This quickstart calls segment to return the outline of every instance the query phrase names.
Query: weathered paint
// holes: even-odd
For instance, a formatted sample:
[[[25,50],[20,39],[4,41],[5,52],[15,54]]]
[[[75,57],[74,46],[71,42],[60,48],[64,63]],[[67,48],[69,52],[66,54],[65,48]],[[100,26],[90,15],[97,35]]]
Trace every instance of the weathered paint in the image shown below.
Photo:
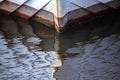
[[[106,6],[108,6],[112,8],[117,9],[120,5],[120,0],[97,0],[100,2],[104,4],[106,4]]]
[[[34,19],[45,24],[47,23],[48,25],[49,23],[53,25],[53,22],[55,27],[58,31],[61,31],[69,22],[73,22],[74,20],[79,18],[83,18],[83,16],[86,16],[92,14],[90,13],[94,14],[101,13],[99,12],[105,11],[109,9],[109,6],[104,5],[113,1],[111,0],[99,0],[101,1],[97,0],[52,0],[52,1],[47,4],[49,5],[47,5],[34,16],[33,19]],[[49,20],[48,21],[48,22],[45,21]],[[47,14],[44,13],[46,12]]]
[[[106,3],[106,5],[112,8],[117,9],[120,7],[120,0],[113,0],[113,1]]]
[[[87,10],[95,14],[95,13],[99,13],[99,12],[107,10],[109,7],[105,5],[97,0],[88,0],[90,1],[86,0],[82,1],[82,0],[81,1],[75,0],[70,2],[72,2],[72,3]],[[70,1],[71,0],[69,0],[69,1]]]
[[[96,0],[67,0],[75,4],[84,8],[86,8],[94,5],[100,3]]]
[[[34,15],[34,14],[45,6],[50,0],[43,0],[45,1],[39,0],[40,1],[36,0],[28,0],[27,2],[23,4],[24,5],[20,7],[20,8],[15,11],[15,15],[16,14],[20,16],[28,19],[29,18]]]
[[[94,15],[99,13],[104,12],[110,9],[118,9],[116,8],[120,7],[120,0],[42,0],[44,1],[40,0],[5,0],[0,6],[0,10],[5,11],[7,12],[5,13],[13,12],[16,8],[17,10],[13,13],[18,15],[27,19],[29,19],[31,17],[39,22],[43,23],[50,26],[52,25],[52,26],[54,25],[57,30],[58,31],[62,31],[69,23],[74,22],[77,20],[81,20],[91,15]],[[15,6],[19,6],[19,8],[17,7]],[[20,6],[21,4],[21,8]]]
[[[25,2],[28,0],[5,0],[4,2],[0,4],[0,11],[2,11],[4,13],[9,14],[16,10],[18,8]]]
[[[54,24],[54,17],[53,13],[49,12],[45,10],[41,9],[38,13],[35,13],[37,14],[33,16],[33,19],[37,21],[47,25],[48,26],[53,26]]]

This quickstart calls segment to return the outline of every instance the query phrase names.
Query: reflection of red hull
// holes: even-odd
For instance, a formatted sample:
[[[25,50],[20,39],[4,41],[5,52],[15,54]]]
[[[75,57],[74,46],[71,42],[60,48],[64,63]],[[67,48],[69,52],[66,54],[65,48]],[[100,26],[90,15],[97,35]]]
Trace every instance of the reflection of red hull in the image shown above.
[[[48,26],[55,26],[55,27],[59,33],[60,32],[65,29],[66,26],[70,23],[85,19],[86,18],[88,18],[88,16],[94,15],[111,10],[120,8],[120,0],[87,0],[85,1],[81,0],[63,0],[47,0],[43,1],[33,0],[28,1],[26,0],[22,0],[18,2],[17,0],[7,0],[2,2],[1,1],[0,8],[0,12],[10,14],[8,13],[13,13],[17,15],[27,19],[31,18]]]

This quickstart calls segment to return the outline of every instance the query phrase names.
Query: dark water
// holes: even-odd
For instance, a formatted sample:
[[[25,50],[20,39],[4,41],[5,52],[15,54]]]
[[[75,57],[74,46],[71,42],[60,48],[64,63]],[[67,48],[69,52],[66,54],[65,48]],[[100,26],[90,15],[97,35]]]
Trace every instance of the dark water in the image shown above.
[[[96,19],[83,24],[75,24],[74,27],[80,27],[78,28],[70,29],[70,30],[62,34],[58,34],[55,30],[48,28],[41,24],[34,21],[30,21],[22,19],[18,17],[12,17],[1,14],[0,15],[0,80],[120,80],[120,28],[119,30],[120,24],[120,15],[116,13],[114,13],[102,18],[100,18],[100,17]]]

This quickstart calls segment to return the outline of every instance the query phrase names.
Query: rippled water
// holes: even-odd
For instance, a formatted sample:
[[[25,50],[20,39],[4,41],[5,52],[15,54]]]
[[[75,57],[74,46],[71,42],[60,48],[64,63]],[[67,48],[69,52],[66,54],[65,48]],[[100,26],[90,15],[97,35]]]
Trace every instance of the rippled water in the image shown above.
[[[35,37],[31,37],[27,38],[25,42],[23,42],[23,39],[25,38],[19,37],[18,37],[10,39],[5,39],[4,35],[0,34],[0,66],[0,80],[56,80],[53,77],[53,73],[55,72],[55,68],[61,65],[61,61],[59,61],[59,58],[55,51],[43,51],[42,52],[41,47],[37,46],[41,41],[40,39]],[[24,45],[27,44],[29,45]]]
[[[53,77],[55,70],[56,72],[57,67],[61,66],[61,62],[59,58],[59,56],[55,50],[43,50],[41,46],[40,46],[44,40],[41,39],[41,37],[38,37],[33,33],[31,25],[28,22],[28,21],[20,19],[17,19],[16,22],[11,18],[8,16],[4,16],[4,18],[3,15],[1,17],[2,19],[0,23],[1,23],[0,42],[0,80],[55,80],[54,75]]]
[[[56,33],[53,29],[46,28],[45,26],[39,23],[33,21],[29,21],[22,19],[18,17],[12,17],[0,14],[0,19],[1,17],[0,24],[0,76],[0,80],[120,80],[120,28],[119,30],[120,24],[120,15],[116,14],[111,15],[103,18],[99,18],[97,19],[84,24],[79,24],[73,25],[76,27],[81,26],[81,27],[73,30],[73,29],[65,33],[61,34]]]

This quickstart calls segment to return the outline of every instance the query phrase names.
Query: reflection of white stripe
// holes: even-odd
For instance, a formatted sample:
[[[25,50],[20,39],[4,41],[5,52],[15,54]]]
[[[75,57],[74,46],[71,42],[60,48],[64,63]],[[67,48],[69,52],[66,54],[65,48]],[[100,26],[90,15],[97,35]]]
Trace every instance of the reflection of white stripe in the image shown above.
[[[59,5],[60,9],[58,11],[56,7],[55,9],[56,5],[56,1],[54,0],[52,0],[50,3],[43,8],[45,10],[51,12],[57,17],[62,17],[69,12],[76,9],[81,8],[77,6],[72,4],[71,2],[68,2],[65,0],[61,3],[59,3]],[[59,15],[56,14],[59,13]],[[60,2],[61,2],[61,1],[60,0]],[[62,7],[63,6],[65,7]]]
[[[50,0],[31,0],[27,2],[26,1],[25,5],[29,6],[38,10],[44,7]]]
[[[98,1],[103,3],[107,3],[111,1],[114,1],[112,0],[98,0]]]
[[[27,1],[28,0],[6,0],[12,2],[13,2],[20,5]]]

